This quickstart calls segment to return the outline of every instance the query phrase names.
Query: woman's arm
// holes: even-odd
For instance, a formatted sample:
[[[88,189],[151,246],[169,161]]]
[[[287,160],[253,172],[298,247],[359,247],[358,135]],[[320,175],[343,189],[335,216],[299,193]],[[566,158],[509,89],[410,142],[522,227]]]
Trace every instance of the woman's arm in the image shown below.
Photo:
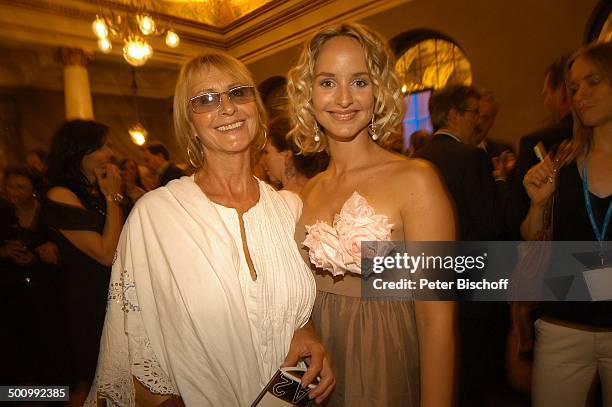
[[[456,303],[449,301],[416,301],[415,306],[415,315],[420,353],[421,407],[440,407],[451,406],[454,400],[456,352]],[[405,186],[409,183],[412,187],[402,199],[402,216],[404,231],[404,240],[409,241],[451,241],[456,239],[456,223],[453,208],[446,190],[435,168],[430,164],[420,160],[413,160],[411,164],[414,167],[403,181]]]
[[[60,230],[61,233],[76,247],[87,255],[103,265],[110,266],[112,263],[115,251],[121,231],[123,220],[123,215],[120,205],[112,198],[120,191],[120,178],[119,171],[116,166],[109,165],[105,175],[98,174],[98,181],[100,188],[106,199],[106,216],[104,228],[102,235],[94,231],[74,230]],[[67,188],[61,187],[54,187],[47,193],[47,197],[52,201],[85,209],[83,204],[75,194]]]
[[[420,355],[421,407],[428,407],[449,406],[453,405],[455,385],[456,344],[456,306],[454,302],[448,301],[415,301],[415,317],[417,325]]]
[[[181,397],[174,395],[154,394],[137,379],[133,377],[134,388],[135,392],[135,397],[137,405],[143,407],[186,407]],[[102,405],[99,402],[98,405]]]
[[[531,201],[529,210],[527,215],[521,224],[520,228],[521,234],[524,240],[537,240],[537,234],[544,229],[547,211],[550,206],[550,200],[556,187],[556,177],[557,173],[554,169],[553,162],[548,155],[544,161],[532,167],[526,174],[523,180],[523,184]]]

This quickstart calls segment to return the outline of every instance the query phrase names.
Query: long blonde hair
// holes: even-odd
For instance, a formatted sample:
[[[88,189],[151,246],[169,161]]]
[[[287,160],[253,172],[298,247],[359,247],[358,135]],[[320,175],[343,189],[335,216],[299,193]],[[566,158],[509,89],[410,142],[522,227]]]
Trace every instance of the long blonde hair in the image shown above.
[[[255,87],[256,101],[258,116],[258,127],[257,134],[253,143],[257,146],[265,145],[267,122],[267,113],[252,76],[247,67],[237,59],[227,54],[218,53],[206,53],[195,57],[185,63],[182,68],[176,85],[173,104],[174,111],[173,115],[175,132],[178,142],[187,153],[189,160],[194,167],[199,168],[204,164],[204,153],[202,145],[193,133],[192,118],[193,113],[189,104],[190,88],[195,77],[204,70],[214,68],[220,71],[226,72],[240,81]]]
[[[612,86],[612,43],[608,42],[595,42],[581,48],[572,55],[568,61],[566,72],[566,81],[567,93],[570,103],[573,120],[573,131],[571,151],[568,161],[572,160],[581,154],[590,143],[593,135],[593,128],[589,126],[584,125],[578,113],[573,101],[573,94],[575,93],[570,86],[570,72],[573,65],[577,59],[582,58],[597,67],[606,81]]]
[[[316,142],[313,136],[314,130],[317,125],[312,104],[312,90],[315,73],[314,69],[317,58],[323,45],[332,38],[339,36],[346,36],[356,39],[363,48],[368,69],[373,84],[375,102],[374,107],[375,125],[379,133],[379,141],[384,144],[386,140],[390,135],[399,131],[402,119],[404,104],[398,78],[395,72],[395,59],[387,44],[377,33],[362,25],[354,23],[344,23],[323,28],[313,35],[304,47],[298,64],[289,71],[288,76],[287,90],[289,101],[289,116],[292,122],[292,128],[289,135],[300,149],[302,153],[320,152],[327,149],[327,139],[321,130],[320,135],[320,141]]]

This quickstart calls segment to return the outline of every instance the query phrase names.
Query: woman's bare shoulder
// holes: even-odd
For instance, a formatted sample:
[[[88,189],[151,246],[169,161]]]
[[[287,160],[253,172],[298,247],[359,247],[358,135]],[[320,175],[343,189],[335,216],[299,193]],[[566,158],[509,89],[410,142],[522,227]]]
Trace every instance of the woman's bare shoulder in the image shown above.
[[[436,167],[428,161],[420,159],[407,159],[392,161],[387,164],[388,168],[387,171],[390,171],[390,175],[392,175],[394,180],[401,182],[408,181],[412,184],[418,184],[430,182],[435,182],[439,180],[439,173]]]
[[[69,189],[65,187],[59,186],[54,187],[50,188],[46,195],[49,200],[62,204],[84,208],[83,204],[74,192]]]

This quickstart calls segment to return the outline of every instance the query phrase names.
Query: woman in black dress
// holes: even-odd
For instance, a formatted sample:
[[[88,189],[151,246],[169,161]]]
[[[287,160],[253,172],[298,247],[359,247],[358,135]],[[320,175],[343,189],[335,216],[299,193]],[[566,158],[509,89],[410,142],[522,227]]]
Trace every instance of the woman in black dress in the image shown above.
[[[65,365],[70,374],[71,404],[82,406],[95,372],[100,338],[104,318],[110,271],[123,220],[120,170],[110,162],[114,154],[107,144],[109,127],[93,121],[76,120],[67,122],[58,129],[53,138],[49,161],[48,177],[52,187],[47,191],[43,214],[44,221],[51,229],[51,237],[60,249],[60,265],[63,276],[62,296],[65,300],[67,324],[66,338],[71,350]]]

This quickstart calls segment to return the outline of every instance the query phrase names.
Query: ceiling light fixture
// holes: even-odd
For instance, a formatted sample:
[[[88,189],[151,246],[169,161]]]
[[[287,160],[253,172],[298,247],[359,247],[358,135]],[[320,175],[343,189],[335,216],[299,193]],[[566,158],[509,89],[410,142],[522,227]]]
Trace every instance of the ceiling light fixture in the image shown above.
[[[92,29],[98,40],[98,48],[104,53],[109,53],[112,49],[111,38],[123,41],[123,57],[131,66],[140,66],[146,63],[153,55],[153,49],[147,40],[148,37],[157,36],[165,36],[165,42],[168,47],[175,48],[179,45],[180,39],[177,33],[171,28],[165,26],[154,18],[142,5],[138,6],[134,0],[131,3],[131,11],[127,11],[122,14],[109,9],[101,9],[92,23]]]
[[[148,133],[145,127],[141,123],[139,111],[137,98],[137,94],[138,88],[136,80],[136,73],[135,68],[131,68],[132,80],[132,96],[133,108],[136,119],[135,123],[127,130],[133,143],[139,146],[146,144]]]

